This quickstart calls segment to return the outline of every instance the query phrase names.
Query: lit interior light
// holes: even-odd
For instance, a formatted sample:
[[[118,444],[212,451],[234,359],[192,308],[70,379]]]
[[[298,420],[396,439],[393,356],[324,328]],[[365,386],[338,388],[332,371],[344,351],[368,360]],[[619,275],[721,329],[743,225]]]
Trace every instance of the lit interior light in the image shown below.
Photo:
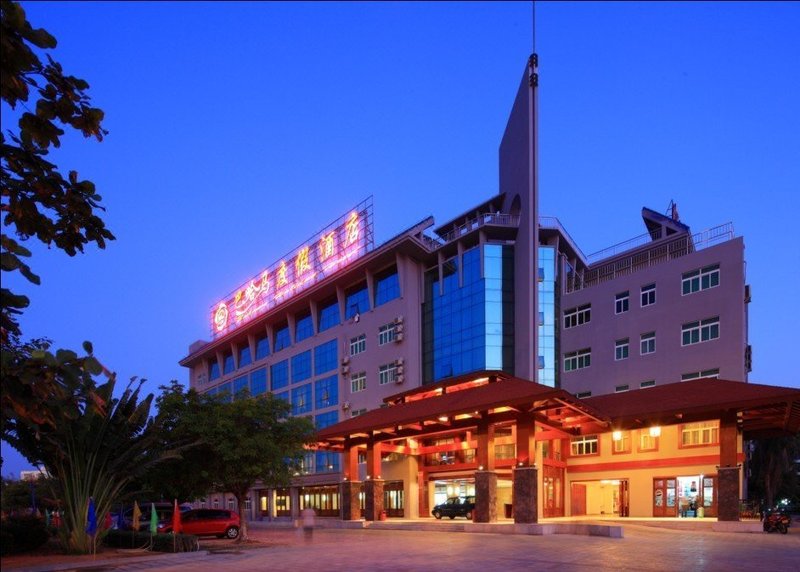
[[[622,431],[616,430],[612,432],[612,437],[614,441],[618,441],[622,440]]]
[[[649,432],[650,436],[653,437],[659,437],[661,434],[661,427],[659,426],[653,426],[655,427],[650,427]]]
[[[448,421],[448,417],[446,416],[441,416],[437,419],[442,422],[446,422]]]

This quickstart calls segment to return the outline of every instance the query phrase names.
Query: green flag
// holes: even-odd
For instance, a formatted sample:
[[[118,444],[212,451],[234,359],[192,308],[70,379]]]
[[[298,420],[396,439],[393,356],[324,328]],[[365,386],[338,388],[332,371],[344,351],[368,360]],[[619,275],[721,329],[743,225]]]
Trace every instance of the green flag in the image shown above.
[[[151,534],[156,534],[158,525],[158,518],[156,510],[153,503],[151,503],[150,531]]]

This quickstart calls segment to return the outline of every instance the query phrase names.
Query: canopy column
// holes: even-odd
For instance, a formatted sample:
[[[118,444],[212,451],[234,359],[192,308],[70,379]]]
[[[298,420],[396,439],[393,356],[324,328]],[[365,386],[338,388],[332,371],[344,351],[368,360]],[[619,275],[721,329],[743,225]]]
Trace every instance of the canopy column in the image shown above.
[[[367,446],[367,473],[366,480],[364,484],[365,504],[365,520],[370,521],[379,520],[384,509],[384,482],[381,476],[381,443],[370,439]]]
[[[362,483],[359,479],[358,464],[358,449],[347,442],[343,454],[343,459],[344,479],[341,484],[341,494],[342,520],[358,520],[361,518],[359,496],[361,489]]]
[[[724,413],[720,418],[720,460],[718,472],[718,521],[739,521],[740,473],[740,468],[738,464],[738,432],[736,411]]]
[[[535,433],[536,426],[532,413],[522,412],[517,416],[516,425],[516,456],[517,464],[513,471],[513,510],[515,523],[538,523],[538,471],[535,465],[536,452]]]
[[[478,469],[475,474],[475,507],[473,518],[475,522],[489,523],[497,521],[497,475],[494,471],[495,463],[494,428],[485,416],[477,422],[476,439],[477,443],[476,458],[478,465]]]

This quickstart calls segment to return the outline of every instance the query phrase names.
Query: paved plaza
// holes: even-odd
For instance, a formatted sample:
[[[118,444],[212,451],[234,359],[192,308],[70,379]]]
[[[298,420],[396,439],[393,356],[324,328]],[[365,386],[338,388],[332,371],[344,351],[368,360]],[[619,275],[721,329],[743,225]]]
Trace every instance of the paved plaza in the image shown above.
[[[788,535],[727,533],[704,531],[670,530],[626,524],[623,539],[567,535],[538,536],[409,531],[320,529],[315,531],[311,542],[307,543],[298,532],[286,530],[253,529],[251,537],[270,544],[266,548],[242,549],[227,541],[205,541],[203,547],[215,551],[210,554],[171,555],[151,561],[125,561],[102,567],[102,570],[139,571],[143,570],[209,572],[222,570],[251,571],[310,571],[314,570],[371,571],[435,571],[556,570],[719,571],[765,570],[771,572],[800,570],[800,528],[794,528]]]

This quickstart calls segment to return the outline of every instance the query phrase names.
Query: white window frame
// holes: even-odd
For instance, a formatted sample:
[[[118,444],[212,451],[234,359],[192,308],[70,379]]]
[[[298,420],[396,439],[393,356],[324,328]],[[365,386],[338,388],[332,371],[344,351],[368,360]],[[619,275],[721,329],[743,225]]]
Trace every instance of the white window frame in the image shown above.
[[[591,347],[573,352],[564,353],[564,371],[567,372],[590,367],[591,363]]]
[[[656,332],[648,332],[640,336],[640,355],[647,355],[652,354],[656,352]]]
[[[628,384],[622,384],[624,385],[619,385],[615,387],[615,393],[619,393],[626,392],[630,390],[630,385]]]
[[[366,334],[360,334],[360,335],[350,339],[350,351],[349,355],[354,356],[364,352],[366,349]]]
[[[659,449],[659,437],[655,435],[650,434],[649,430],[639,430],[639,450],[645,452],[650,451],[654,451]]]
[[[618,293],[615,296],[615,314],[619,315],[620,314],[628,312],[630,308],[630,294],[629,290],[624,292]]]
[[[640,388],[642,389],[656,386],[656,381],[654,380],[646,380],[648,381],[644,381],[640,382]]]
[[[656,295],[656,283],[652,283],[641,287],[640,296],[640,307],[645,307],[650,306],[655,304],[657,300]]]
[[[355,393],[366,390],[366,372],[359,372],[351,375],[351,393]]]
[[[692,322],[682,325],[681,334],[681,346],[687,346],[712,341],[720,337],[720,321],[718,316],[714,317]],[[689,334],[689,340],[687,343],[684,338],[686,334]]]
[[[356,416],[362,415],[367,412],[367,408],[361,408],[359,409],[351,410],[351,418],[354,417],[358,417]]]
[[[397,325],[395,321],[380,326],[378,336],[378,345],[381,346],[391,343],[395,340],[396,334],[396,327]]]
[[[564,328],[568,329],[588,323],[591,321],[591,304],[586,304],[581,306],[564,311]]]
[[[599,440],[597,435],[587,435],[579,437],[572,438],[570,444],[570,452],[571,456],[584,456],[597,454],[599,449]]]
[[[681,426],[681,445],[685,447],[690,446],[702,446],[713,445],[719,443],[719,423],[715,421],[708,421],[704,422],[692,423]]]
[[[395,363],[380,365],[378,370],[379,380],[379,385],[386,385],[394,382],[396,378],[397,374],[397,367]]]
[[[720,283],[720,271],[719,264],[715,264],[682,274],[681,292],[682,296],[690,295],[694,293],[717,287]]]
[[[629,358],[629,337],[624,339],[615,341],[615,361],[621,361]]]
[[[718,368],[712,368],[712,369],[690,372],[681,375],[681,381],[687,381],[695,379],[706,378],[719,378],[720,373]]]

